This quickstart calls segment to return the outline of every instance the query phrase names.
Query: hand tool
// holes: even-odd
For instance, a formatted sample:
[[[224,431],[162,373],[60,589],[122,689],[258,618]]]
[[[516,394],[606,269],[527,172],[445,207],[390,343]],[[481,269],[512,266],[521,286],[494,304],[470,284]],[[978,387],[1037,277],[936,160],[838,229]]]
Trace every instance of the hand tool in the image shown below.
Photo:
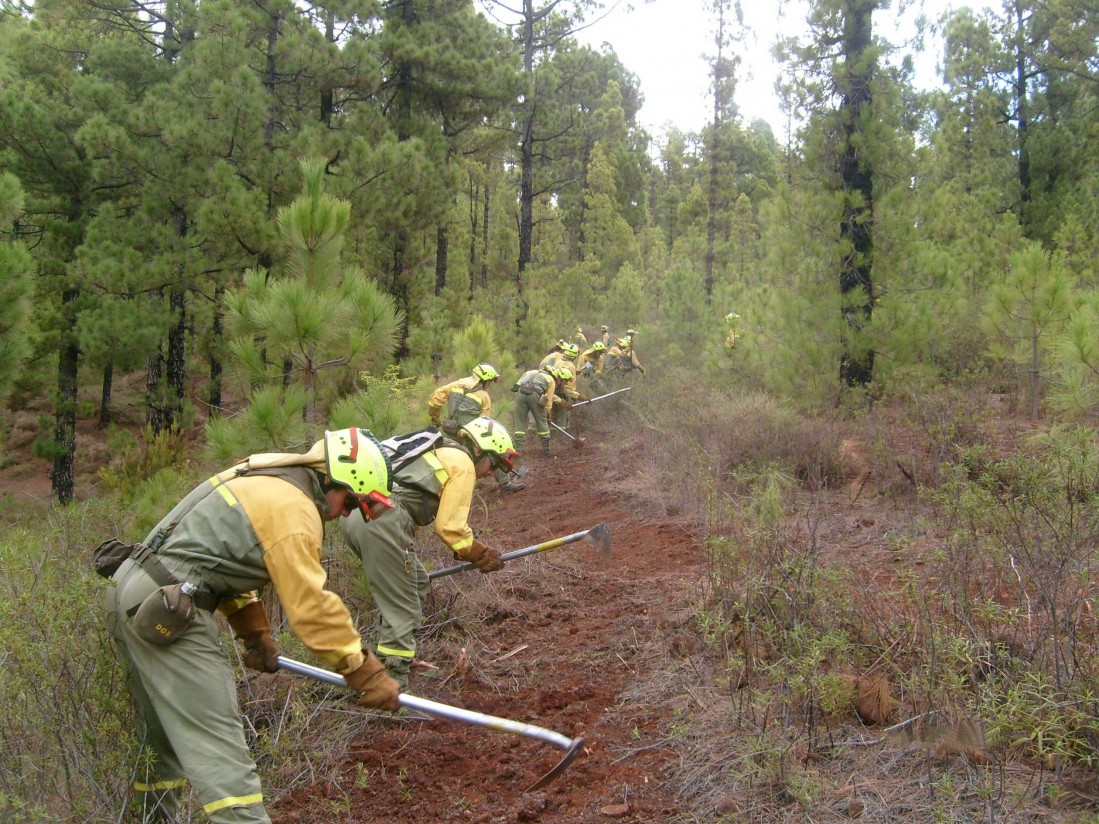
[[[587,530],[547,541],[543,543],[528,547],[511,551],[501,554],[500,559],[505,561],[557,548],[561,546],[585,539],[588,544],[599,550],[604,557],[609,557],[611,549],[611,529],[606,523],[601,523]],[[475,563],[466,562],[449,567],[428,572],[429,579],[433,579],[476,569]]]
[[[573,739],[551,730],[515,720],[488,715],[405,693],[401,693],[398,697],[401,706],[457,721],[486,727],[503,732],[507,732],[549,743],[565,750],[565,754],[557,764],[528,788],[527,792],[546,786],[562,773],[583,750],[584,742],[580,737]],[[336,686],[348,687],[346,679],[339,674],[279,655],[278,660],[279,668]]]

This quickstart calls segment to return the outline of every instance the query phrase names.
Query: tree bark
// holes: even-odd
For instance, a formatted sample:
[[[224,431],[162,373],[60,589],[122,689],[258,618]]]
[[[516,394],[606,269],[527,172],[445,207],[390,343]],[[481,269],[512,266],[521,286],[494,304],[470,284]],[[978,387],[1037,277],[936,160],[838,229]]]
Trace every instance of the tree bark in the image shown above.
[[[57,449],[50,475],[53,495],[61,506],[68,506],[74,500],[74,469],[76,446],[76,416],[79,358],[79,346],[75,331],[75,304],[80,294],[78,289],[66,289],[62,296],[62,313],[66,323],[58,358],[58,386],[56,398],[55,429],[54,439]]]
[[[100,429],[106,429],[109,425],[111,421],[110,402],[111,404],[113,376],[113,361],[108,361],[103,370],[100,411],[97,427]]]
[[[852,387],[869,385],[873,376],[874,352],[855,351],[854,339],[871,319],[873,307],[872,288],[873,220],[873,177],[868,158],[859,138],[863,117],[870,111],[872,103],[872,69],[867,53],[872,44],[872,13],[877,0],[847,0],[843,34],[844,76],[844,93],[840,110],[842,122],[843,148],[840,163],[841,186],[845,195],[840,227],[841,238],[850,244],[850,253],[841,263],[839,282],[844,322],[847,328],[842,341],[840,376],[845,386]]]

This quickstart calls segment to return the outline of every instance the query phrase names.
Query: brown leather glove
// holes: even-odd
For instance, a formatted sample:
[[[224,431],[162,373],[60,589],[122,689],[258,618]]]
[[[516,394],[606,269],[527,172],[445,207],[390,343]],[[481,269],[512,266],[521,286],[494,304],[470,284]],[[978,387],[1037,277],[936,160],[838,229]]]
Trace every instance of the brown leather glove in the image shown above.
[[[345,675],[347,684],[361,693],[359,702],[362,706],[392,711],[399,709],[399,684],[385,672],[385,668],[371,650],[364,649],[364,662],[359,668]]]
[[[270,626],[262,602],[256,601],[249,603],[226,618],[236,636],[243,642],[246,652],[242,659],[246,667],[257,671],[273,673],[278,671],[278,658],[280,651],[272,636]]]
[[[485,574],[499,570],[504,567],[504,563],[501,559],[499,551],[485,545],[475,538],[472,544],[464,556],[465,561],[473,563],[480,572]]]

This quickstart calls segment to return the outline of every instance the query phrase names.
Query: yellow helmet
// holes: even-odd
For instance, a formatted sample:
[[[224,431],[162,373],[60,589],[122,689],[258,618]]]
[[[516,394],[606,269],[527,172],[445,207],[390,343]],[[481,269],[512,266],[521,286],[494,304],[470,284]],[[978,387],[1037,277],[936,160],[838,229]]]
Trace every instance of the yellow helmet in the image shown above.
[[[480,380],[487,383],[497,380],[499,375],[495,368],[490,364],[482,362],[476,365],[472,370],[472,374]]]
[[[567,382],[573,378],[573,371],[567,366],[559,365],[553,374],[556,378]]]
[[[562,348],[562,352],[567,359],[575,360],[579,355],[579,349],[578,345],[571,343],[566,343]]]
[[[510,472],[519,456],[509,432],[502,424],[487,416],[480,416],[461,427],[461,433],[482,452],[490,456],[497,467]]]
[[[600,352],[605,351],[606,347],[602,341],[597,341],[592,345],[592,350],[596,352]]]
[[[615,342],[619,348],[627,348],[629,345],[629,341],[625,338],[618,338]]]
[[[364,516],[369,520],[367,503],[373,501],[392,509],[393,503],[389,496],[390,466],[388,460],[377,439],[369,430],[354,427],[347,429],[324,432],[324,445],[326,473],[332,481],[350,490],[358,500]]]

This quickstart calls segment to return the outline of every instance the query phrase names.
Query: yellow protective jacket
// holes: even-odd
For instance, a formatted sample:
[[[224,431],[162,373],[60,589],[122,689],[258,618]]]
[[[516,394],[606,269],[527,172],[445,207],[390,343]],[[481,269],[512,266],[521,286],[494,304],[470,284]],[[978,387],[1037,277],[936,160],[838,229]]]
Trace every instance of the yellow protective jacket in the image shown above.
[[[473,531],[467,523],[477,477],[474,463],[464,448],[444,444],[419,456],[395,472],[392,479],[392,497],[396,504],[404,508],[418,527],[433,522],[436,536],[459,557],[463,557],[473,541]]]
[[[555,350],[543,358],[538,367],[539,370],[544,370],[557,367],[558,363],[567,361],[563,352],[557,351]]]
[[[293,632],[321,661],[347,674],[363,664],[362,640],[341,597],[326,589],[326,572],[320,561],[323,538],[323,514],[329,509],[317,472],[303,465],[258,470],[264,474],[249,474],[249,461],[210,478],[190,492],[148,535],[144,544],[155,548],[162,563],[180,581],[186,580],[220,599],[218,609],[227,616],[256,598],[255,591],[269,583],[273,584]]]
[[[603,375],[603,370],[605,351],[598,352],[591,347],[580,354],[576,366],[577,373],[583,372],[585,365],[591,362],[594,366],[595,374],[599,375]]]
[[[576,376],[567,381],[562,381],[558,380],[556,383],[556,393],[557,397],[574,403],[582,398],[576,387]]]
[[[429,416],[433,424],[438,425],[443,417],[443,411],[447,404],[451,394],[456,391],[461,392],[472,398],[477,399],[481,405],[481,415],[487,416],[491,415],[492,403],[490,395],[485,389],[477,389],[481,382],[479,378],[471,375],[437,388],[430,397],[428,403]]]

